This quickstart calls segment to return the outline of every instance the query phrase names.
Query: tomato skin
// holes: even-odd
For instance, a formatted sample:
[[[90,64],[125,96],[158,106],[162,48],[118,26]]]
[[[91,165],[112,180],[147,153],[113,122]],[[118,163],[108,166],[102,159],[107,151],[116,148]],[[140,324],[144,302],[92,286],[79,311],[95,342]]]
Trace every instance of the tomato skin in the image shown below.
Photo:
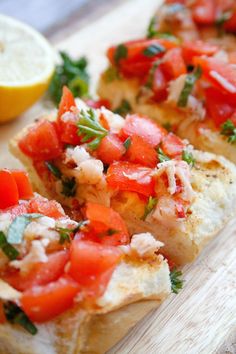
[[[60,204],[53,200],[47,200],[47,199],[40,196],[38,196],[33,199],[29,201],[29,208],[28,206],[29,213],[39,213],[44,215],[50,217],[57,219],[61,217],[65,216],[64,210],[63,209]]]
[[[182,154],[182,153],[184,149],[184,144],[182,140],[179,137],[172,133],[170,133],[166,136],[165,136],[162,142],[162,148],[164,153],[170,157],[176,157]]]
[[[67,120],[65,123],[63,120],[61,120],[60,125],[60,141],[65,144],[75,145],[79,145],[81,142],[81,137],[78,136],[78,127],[75,121],[71,120]]]
[[[182,46],[183,54],[184,59],[187,64],[192,64],[193,62],[193,58],[196,56],[203,56],[201,55],[211,56],[215,54],[218,50],[218,47],[214,45],[207,43],[204,42],[200,40],[195,40],[197,41],[185,41]]]
[[[69,260],[69,251],[63,251],[59,251],[48,255],[48,261],[44,263],[36,263],[30,270],[27,274],[23,275],[18,271],[11,273],[7,273],[3,275],[3,279],[16,289],[20,291],[24,291],[31,288],[35,286],[39,286],[48,284],[48,283],[56,281],[64,272],[65,265]]]
[[[103,244],[113,246],[117,246],[123,244],[127,244],[130,239],[128,231],[126,226],[123,220],[119,214],[111,208],[106,207],[102,205],[95,203],[86,203],[85,214],[86,218],[90,221],[89,226],[91,232],[98,236],[98,241]],[[106,235],[110,230],[118,231],[111,235]]]
[[[2,324],[6,322],[6,319],[4,310],[3,305],[3,303],[0,299],[0,324]]]
[[[17,185],[19,195],[19,199],[30,199],[33,195],[33,190],[31,184],[29,180],[28,173],[24,172],[26,171],[18,170],[11,170],[11,173],[15,180]]]
[[[227,31],[231,32],[236,33],[236,9],[235,9],[232,15],[229,20],[227,20],[224,24],[224,29]]]
[[[18,204],[19,198],[19,194],[16,182],[13,176],[9,170],[5,169],[1,170],[0,171],[0,209],[5,209],[14,206]]]
[[[125,124],[120,133],[120,135],[124,140],[134,135],[138,135],[139,136],[153,147],[155,147],[160,144],[160,143],[163,138],[167,133],[167,132],[164,128],[160,126],[150,119],[145,117],[140,116],[136,114],[132,114],[134,115],[128,115],[125,120]]]
[[[75,239],[72,242],[70,252],[70,267],[68,271],[69,274],[76,282],[87,290],[92,287],[92,288],[95,293],[93,294],[97,296],[101,295],[101,290],[104,291],[107,284],[102,284],[102,282],[97,282],[95,280],[101,280],[106,272],[109,272],[110,276],[111,276],[117,264],[120,262],[122,255],[121,251],[116,247],[105,245],[101,245],[97,243],[90,241],[86,241]],[[94,287],[94,282],[97,283],[98,287],[96,290]],[[106,276],[106,282],[110,280]]]
[[[106,164],[110,164],[115,161],[119,161],[125,153],[126,150],[122,142],[117,135],[111,133],[109,134],[103,138],[97,150],[96,149],[97,157],[100,159]]]
[[[116,162],[109,166],[107,173],[107,182],[109,187],[113,189],[117,189],[123,191],[131,191],[136,192],[145,196],[155,195],[155,184],[154,180],[152,176],[152,169],[128,162]],[[135,178],[132,177],[135,176]]]
[[[42,120],[37,123],[32,127],[28,131],[26,135],[21,139],[19,143],[19,147],[24,154],[34,159],[39,160],[50,160],[58,157],[61,155],[62,151],[57,132],[55,128],[53,123],[47,120]]]
[[[76,107],[76,105],[73,94],[72,93],[68,88],[69,87],[65,86],[63,88],[62,97],[59,105],[58,114],[58,118],[60,119],[63,114],[67,112],[70,112],[73,107]]]
[[[187,73],[186,65],[185,64],[182,53],[182,49],[180,48],[173,48],[166,53],[163,58],[163,62],[161,64],[161,68],[163,71],[167,79],[170,80],[177,78],[181,75]]]
[[[196,0],[194,4],[192,11],[192,15],[195,22],[200,25],[210,25],[214,23],[216,19],[216,7],[215,0]]]
[[[56,281],[43,286],[37,286],[23,292],[21,299],[21,306],[24,311],[33,322],[45,322],[50,320],[61,314],[72,307],[74,303],[74,299],[80,290],[80,287],[74,280],[67,276],[63,276]]]
[[[152,86],[152,90],[154,94],[152,98],[154,101],[158,102],[163,101],[167,98],[168,94],[167,87],[168,87],[168,83],[162,70],[158,67],[155,71],[154,73]]]
[[[97,109],[104,107],[108,109],[112,108],[111,107],[111,104],[109,100],[105,99],[101,99],[97,100],[88,99],[86,100],[85,101],[85,102],[88,106],[92,108]]]
[[[127,151],[126,155],[126,159],[131,162],[145,166],[153,168],[156,167],[157,163],[157,153],[155,149],[141,137],[136,135],[133,135],[131,139],[131,143]]]

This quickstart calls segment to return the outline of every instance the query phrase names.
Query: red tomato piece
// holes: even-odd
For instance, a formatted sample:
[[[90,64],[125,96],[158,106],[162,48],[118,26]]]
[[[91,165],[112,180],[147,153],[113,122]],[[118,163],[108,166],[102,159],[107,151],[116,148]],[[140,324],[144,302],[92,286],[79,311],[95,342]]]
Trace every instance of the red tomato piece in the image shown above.
[[[119,214],[111,208],[106,207],[102,205],[94,203],[87,203],[85,211],[86,218],[90,221],[89,226],[92,232],[98,235],[101,243],[103,244],[115,246],[122,244],[127,244],[130,240],[128,231],[126,226],[123,220]],[[109,232],[111,233],[109,236]]]
[[[192,11],[192,15],[195,22],[200,25],[211,25],[211,24],[215,23],[216,17],[216,7],[215,0],[196,0],[193,5]]]
[[[119,161],[125,153],[126,150],[122,142],[117,135],[111,133],[109,134],[103,138],[97,150],[96,151],[98,158],[102,160],[105,164],[110,164],[115,161]]]
[[[125,124],[121,131],[120,135],[124,140],[128,138],[130,136],[137,135],[143,138],[143,140],[150,144],[153,148],[160,144],[161,141],[166,134],[167,136],[167,131],[162,127],[160,126],[150,119],[145,117],[142,117],[136,114],[132,114],[134,115],[128,115],[125,120]]]
[[[204,42],[200,40],[198,40],[193,42],[191,41],[185,41],[182,46],[183,54],[184,59],[187,64],[192,64],[193,57],[197,56],[201,56],[203,55],[207,56],[211,56],[215,54],[218,50],[218,47],[214,45],[207,43]]]
[[[19,194],[16,182],[12,174],[9,170],[5,169],[4,170],[0,170],[0,209],[5,209],[15,205],[18,204],[19,198]]]
[[[104,107],[108,109],[112,108],[111,107],[111,102],[110,104],[109,100],[105,99],[101,99],[97,100],[96,100],[89,99],[85,100],[85,102],[88,106],[92,108],[97,109]]]
[[[57,280],[64,273],[64,269],[66,264],[69,260],[69,251],[59,251],[48,255],[48,261],[44,263],[36,263],[30,270],[27,274],[23,275],[18,271],[12,273],[8,273],[5,275],[3,275],[3,279],[16,289],[20,291],[24,291],[33,287],[33,286],[44,285]]]
[[[29,213],[39,213],[49,217],[55,218],[56,219],[65,216],[64,210],[63,209],[60,204],[53,200],[47,200],[47,199],[40,196],[38,196],[29,201]]]
[[[157,153],[155,149],[141,137],[136,135],[133,135],[131,139],[131,143],[128,149],[126,154],[126,158],[131,162],[145,166],[153,168],[156,167],[157,161]]]
[[[165,136],[162,142],[162,148],[164,153],[170,157],[174,157],[178,156],[182,154],[184,148],[184,144],[182,140],[174,134],[172,133],[170,133],[166,136]]]
[[[48,160],[53,159],[58,157],[62,152],[58,136],[55,128],[53,123],[46,120],[42,120],[29,129],[26,135],[19,141],[19,146],[23,153],[30,157],[34,159],[41,160]]]
[[[62,97],[59,105],[58,114],[58,118],[61,118],[62,115],[67,112],[70,112],[73,107],[76,107],[76,105],[73,94],[72,93],[68,88],[69,87],[64,86],[63,88]]]
[[[185,63],[183,57],[181,48],[174,48],[170,50],[164,55],[163,60],[161,64],[161,68],[163,71],[167,79],[170,80],[177,78],[181,75],[186,73],[187,71]]]
[[[37,286],[23,292],[21,299],[21,306],[24,311],[29,317],[33,322],[43,322],[48,321],[52,319],[61,314],[72,307],[74,303],[74,299],[77,294],[80,290],[80,286],[74,280],[67,276],[63,276],[56,281],[43,286]]]
[[[232,15],[229,20],[227,20],[224,24],[224,28],[226,31],[236,33],[236,9],[235,9]]]
[[[74,279],[83,287],[88,289],[92,287],[95,292],[94,295],[100,296],[105,289],[105,287],[109,280],[106,276],[106,284],[102,284],[102,279],[105,273],[109,271],[110,277],[117,264],[120,262],[122,255],[121,251],[116,247],[105,245],[101,245],[97,243],[90,241],[85,241],[77,239],[73,239],[71,246],[71,250],[69,274]],[[98,289],[94,289],[94,282],[98,285]]]
[[[33,195],[33,190],[30,182],[29,179],[28,173],[24,172],[26,171],[18,170],[11,170],[11,172],[16,182],[19,194],[19,199],[30,199]]]
[[[63,119],[61,119],[60,124],[60,139],[62,143],[73,145],[79,145],[81,141],[81,137],[78,134],[78,127],[75,120],[71,120],[63,121]]]
[[[0,324],[2,324],[6,322],[5,311],[4,313],[3,303],[4,302],[0,301]]]
[[[117,189],[123,191],[132,191],[146,196],[150,196],[155,194],[155,184],[154,180],[152,176],[152,169],[128,162],[116,162],[109,166],[107,173],[107,182],[109,187],[113,189]]]
[[[152,90],[154,94],[152,98],[157,102],[164,101],[167,97],[168,96],[167,87],[168,83],[163,72],[159,66],[155,71],[153,76],[152,89]]]

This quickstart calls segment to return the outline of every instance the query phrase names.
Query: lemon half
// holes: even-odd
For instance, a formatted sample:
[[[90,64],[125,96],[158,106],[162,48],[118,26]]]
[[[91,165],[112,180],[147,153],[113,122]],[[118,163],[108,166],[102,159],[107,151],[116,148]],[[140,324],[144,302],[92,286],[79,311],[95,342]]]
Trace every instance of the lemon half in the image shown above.
[[[32,28],[8,16],[0,15],[0,123],[10,120],[18,116],[33,104],[44,93],[48,86],[54,70],[55,61],[55,57],[53,49],[44,37]]]

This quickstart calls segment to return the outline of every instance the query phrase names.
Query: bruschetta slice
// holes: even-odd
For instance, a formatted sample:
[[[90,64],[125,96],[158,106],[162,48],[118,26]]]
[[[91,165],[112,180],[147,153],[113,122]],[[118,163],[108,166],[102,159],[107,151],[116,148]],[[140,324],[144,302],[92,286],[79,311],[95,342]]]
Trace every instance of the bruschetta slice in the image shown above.
[[[186,142],[148,118],[137,115],[128,115],[125,119],[104,108],[95,110],[88,107],[82,102],[77,106],[70,92],[65,88],[57,117],[45,117],[20,132],[10,143],[11,152],[24,164],[30,175],[36,190],[46,196],[54,198],[71,209],[74,214],[85,202],[93,202],[112,207],[124,218],[131,233],[150,232],[164,243],[163,252],[178,264],[184,264],[193,260],[210,239],[216,235],[235,212],[236,186],[236,167],[224,158],[216,155],[195,150]]]
[[[159,252],[162,243],[158,241],[149,233],[136,234],[131,237],[122,218],[113,209],[93,203],[86,203],[81,211],[81,221],[72,221],[64,212],[60,204],[33,193],[25,171],[10,171],[5,169],[0,171],[0,187],[4,192],[0,199],[0,353],[50,354],[103,353],[124,336],[133,325],[149,311],[163,301],[171,292],[171,286],[174,292],[181,286],[176,271],[170,275],[168,263]]]
[[[196,148],[222,155],[236,163],[236,123],[235,119],[236,113],[236,81],[235,58],[226,52],[222,53],[219,47],[199,40],[179,42],[176,37],[169,36],[162,38],[142,39],[124,43],[109,48],[107,54],[111,66],[102,74],[98,88],[98,93],[101,98],[110,100],[112,109],[122,113],[130,111],[146,115],[167,127],[183,138],[187,138]]]

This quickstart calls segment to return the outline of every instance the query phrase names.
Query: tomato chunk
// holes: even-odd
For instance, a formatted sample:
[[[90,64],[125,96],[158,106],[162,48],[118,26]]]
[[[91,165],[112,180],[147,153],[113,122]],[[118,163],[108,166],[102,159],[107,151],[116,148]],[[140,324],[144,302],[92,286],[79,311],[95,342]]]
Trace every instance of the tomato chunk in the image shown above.
[[[186,73],[187,71],[185,63],[183,57],[181,48],[173,48],[166,53],[163,58],[163,63],[162,61],[161,67],[167,79],[170,80],[177,78],[181,75]]]
[[[117,189],[123,191],[131,191],[139,193],[146,196],[150,196],[155,194],[154,186],[155,184],[154,180],[152,176],[152,169],[128,162],[116,162],[109,166],[107,173],[107,182],[109,187],[113,189]]]
[[[216,19],[216,7],[215,0],[198,0],[194,2],[192,13],[193,17],[193,18],[195,22],[201,25],[210,25],[214,23]]]
[[[181,155],[184,148],[184,144],[182,140],[174,134],[173,133],[169,133],[163,140],[162,143],[162,148],[165,154],[169,156],[170,157],[175,157]]]
[[[64,113],[69,112],[70,112],[73,107],[76,107],[76,105],[73,94],[72,93],[68,88],[69,87],[64,86],[63,88],[62,97],[59,106],[58,114],[58,118],[60,118]]]
[[[110,164],[115,161],[119,161],[125,153],[126,150],[122,142],[117,135],[113,134],[109,134],[103,138],[97,150],[96,151],[98,158],[102,160],[105,164]]]
[[[77,294],[80,290],[80,287],[74,280],[67,276],[64,276],[56,281],[44,286],[37,286],[23,292],[21,300],[21,305],[24,311],[29,317],[33,322],[43,322],[48,321],[54,318],[72,307],[74,303],[74,299]]]
[[[214,45],[207,43],[204,42],[200,40],[198,40],[193,42],[191,41],[185,41],[182,46],[183,54],[184,59],[187,64],[192,64],[193,62],[193,58],[196,56],[203,56],[201,55],[211,56],[215,54],[218,50],[218,47]]]
[[[92,288],[95,293],[93,294],[99,297],[104,291],[108,281],[109,281],[109,277],[106,276],[108,271],[110,277],[116,266],[120,261],[122,254],[120,250],[116,247],[105,245],[101,245],[97,243],[90,241],[85,241],[77,239],[73,239],[71,246],[70,265],[69,272],[70,276],[74,279],[83,287],[88,290]],[[104,276],[107,283],[97,282],[98,279],[102,280]],[[96,290],[94,287],[94,282],[99,286]]]
[[[231,32],[236,33],[236,9],[235,9],[232,15],[229,20],[227,20],[224,24],[224,29],[227,31]]]
[[[16,182],[19,194],[19,198],[22,199],[30,199],[33,195],[33,190],[31,184],[29,180],[28,174],[24,171],[20,170],[12,170],[11,172]]]
[[[97,100],[96,100],[89,99],[85,100],[85,102],[88,106],[92,108],[97,109],[104,107],[108,109],[112,108],[111,107],[111,102],[110,104],[109,100],[105,99],[101,99]]]
[[[150,119],[145,117],[142,117],[136,114],[132,114],[134,115],[128,115],[125,120],[125,124],[120,133],[122,138],[126,139],[130,136],[137,135],[143,138],[143,140],[150,144],[153,147],[155,147],[160,144],[160,143],[163,138],[167,133],[167,131],[162,127],[157,124]]]
[[[19,146],[23,153],[30,157],[34,159],[41,160],[48,160],[53,159],[59,156],[62,152],[59,140],[54,124],[51,122],[46,120],[42,120],[29,129],[26,135],[19,141]]]
[[[63,209],[60,204],[53,200],[50,201],[40,196],[38,196],[29,201],[29,212],[32,213],[39,213],[49,217],[56,218],[56,219],[65,216],[64,210]]]
[[[127,151],[126,157],[129,161],[134,163],[139,164],[153,168],[156,166],[157,162],[157,153],[155,149],[141,137],[136,135],[133,135],[131,139],[131,143]]]
[[[126,226],[123,220],[118,213],[111,208],[106,207],[102,205],[94,203],[87,203],[85,211],[86,218],[90,221],[89,226],[92,232],[98,235],[98,240],[103,244],[115,246],[122,244],[127,244],[130,239],[128,231]]]
[[[0,324],[2,324],[6,322],[5,311],[4,313],[3,303],[4,302],[0,301]]]
[[[18,204],[19,198],[19,194],[16,182],[12,174],[9,170],[5,169],[4,170],[0,170],[0,209],[5,209],[15,205]]]
[[[153,77],[152,87],[151,87],[154,94],[152,98],[157,102],[165,100],[167,98],[168,92],[167,93],[168,82],[162,70],[161,70],[159,66],[155,71]]]

